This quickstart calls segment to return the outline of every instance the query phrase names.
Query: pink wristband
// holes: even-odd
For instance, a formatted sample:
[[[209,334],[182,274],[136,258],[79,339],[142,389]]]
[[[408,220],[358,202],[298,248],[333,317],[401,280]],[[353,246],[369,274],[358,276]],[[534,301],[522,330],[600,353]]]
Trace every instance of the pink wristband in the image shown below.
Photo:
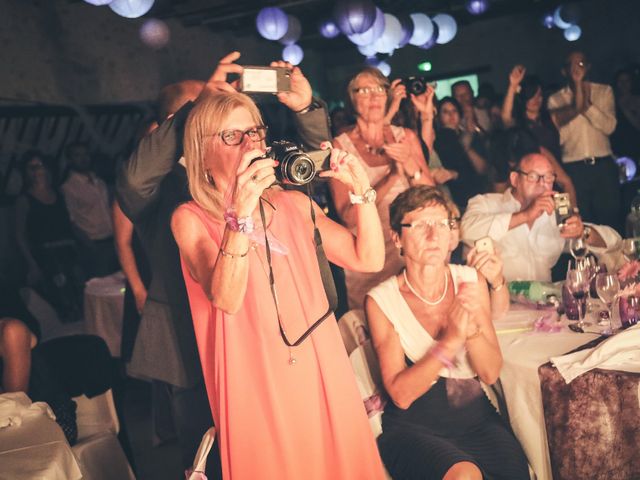
[[[434,345],[429,349],[428,353],[437,359],[446,367],[450,370],[454,368],[455,366],[454,362],[446,354],[444,350],[438,343],[434,343]]]
[[[236,213],[232,210],[227,210],[223,217],[229,229],[232,231],[248,234],[252,233],[254,230],[254,224],[253,220],[251,216],[241,217],[237,217]]]

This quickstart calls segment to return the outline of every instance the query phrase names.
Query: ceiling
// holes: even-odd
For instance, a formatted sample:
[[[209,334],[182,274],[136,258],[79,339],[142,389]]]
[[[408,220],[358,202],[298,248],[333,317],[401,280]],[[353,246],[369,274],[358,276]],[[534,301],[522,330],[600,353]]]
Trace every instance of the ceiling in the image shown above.
[[[255,18],[260,9],[266,6],[279,6],[287,13],[298,17],[303,27],[303,33],[299,43],[307,49],[322,45],[326,46],[326,40],[321,37],[317,29],[318,21],[329,15],[335,2],[331,0],[287,0],[271,1],[249,0],[157,0],[149,15],[157,18],[179,20],[185,27],[204,26],[217,32],[232,31],[238,35],[258,35],[255,28]],[[560,0],[490,0],[490,9],[481,16],[473,16],[465,10],[465,0],[373,0],[385,13],[402,14],[421,12],[430,15],[438,13],[449,13],[455,17],[459,25],[479,22],[498,17],[524,13],[540,15],[553,9],[560,4]],[[346,41],[342,35],[336,41]]]

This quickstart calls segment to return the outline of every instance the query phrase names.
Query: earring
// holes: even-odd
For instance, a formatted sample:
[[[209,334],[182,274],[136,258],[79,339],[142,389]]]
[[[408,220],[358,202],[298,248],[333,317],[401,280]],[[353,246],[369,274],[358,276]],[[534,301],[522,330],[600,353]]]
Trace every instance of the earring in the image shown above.
[[[215,186],[215,183],[213,178],[209,170],[205,170],[204,175],[205,179],[210,185]]]

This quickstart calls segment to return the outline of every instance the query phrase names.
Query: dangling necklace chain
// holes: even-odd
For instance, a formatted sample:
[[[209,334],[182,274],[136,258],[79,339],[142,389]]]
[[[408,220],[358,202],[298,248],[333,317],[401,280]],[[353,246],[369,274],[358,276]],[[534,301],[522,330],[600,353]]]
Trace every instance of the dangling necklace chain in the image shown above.
[[[448,289],[448,280],[446,270],[444,272],[444,277],[445,283],[443,292],[439,299],[433,302],[426,299],[419,294],[414,288],[409,281],[406,268],[403,271],[404,280],[410,291],[420,300],[424,303],[428,305],[433,306],[440,304],[444,299],[447,293]]]
[[[362,133],[359,126],[357,128],[357,134],[364,144],[364,146],[368,153],[380,156],[385,154],[384,145],[384,131],[383,134],[383,142],[382,146],[378,147],[373,147],[367,143],[367,142],[362,134]]]

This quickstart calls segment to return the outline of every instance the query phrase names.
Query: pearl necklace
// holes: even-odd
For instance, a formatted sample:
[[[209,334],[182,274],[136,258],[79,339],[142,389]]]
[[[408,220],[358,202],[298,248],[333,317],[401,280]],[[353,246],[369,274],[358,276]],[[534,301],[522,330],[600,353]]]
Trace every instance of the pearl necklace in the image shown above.
[[[446,270],[445,269],[444,275],[445,283],[444,290],[440,298],[433,302],[430,301],[421,296],[412,286],[408,279],[406,268],[403,271],[404,280],[406,284],[412,293],[420,300],[424,303],[431,306],[435,306],[441,303],[444,299],[447,293],[448,289],[448,282]]]

